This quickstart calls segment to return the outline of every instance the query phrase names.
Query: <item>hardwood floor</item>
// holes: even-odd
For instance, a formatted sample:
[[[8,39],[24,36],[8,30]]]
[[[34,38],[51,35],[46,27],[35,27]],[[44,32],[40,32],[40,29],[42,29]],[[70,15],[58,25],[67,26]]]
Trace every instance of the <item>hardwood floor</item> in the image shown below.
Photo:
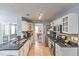
[[[28,54],[28,56],[51,56],[51,52],[49,48],[44,46],[46,45],[43,43],[35,42],[32,46]]]

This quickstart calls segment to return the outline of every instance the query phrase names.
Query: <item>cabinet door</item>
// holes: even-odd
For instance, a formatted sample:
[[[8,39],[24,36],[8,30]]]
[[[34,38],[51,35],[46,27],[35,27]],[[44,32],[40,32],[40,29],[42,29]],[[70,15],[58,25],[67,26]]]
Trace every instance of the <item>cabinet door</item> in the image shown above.
[[[19,53],[20,56],[24,56],[28,55],[29,49],[29,41],[28,41],[20,48]]]
[[[31,36],[31,46],[33,42],[33,36]]]
[[[19,50],[18,55],[21,56],[21,50]]]
[[[29,24],[29,30],[32,31],[33,29],[33,23],[29,23],[28,26]]]
[[[62,53],[63,51],[62,56],[77,56],[77,48],[75,47],[71,47],[73,48],[63,48],[62,51]]]
[[[24,21],[20,22],[22,23],[22,31],[28,31],[29,26],[28,28],[28,22]]]
[[[19,56],[23,56],[24,55],[24,51],[23,47],[25,46],[21,47],[18,54]]]
[[[51,48],[51,45],[50,38],[48,38],[48,47]]]
[[[76,34],[78,33],[78,15],[75,13],[71,13],[67,15],[62,18],[63,20],[62,24],[63,26],[63,33]]]
[[[69,27],[69,23],[68,25],[69,21],[68,22],[69,18],[68,16],[67,16],[63,18],[63,25],[62,23],[63,27],[63,31],[64,33],[68,33]]]
[[[75,12],[73,15],[72,13],[69,17],[69,33],[72,34],[78,34],[78,16]]]
[[[61,52],[61,47],[59,45],[55,44],[55,50],[56,48],[55,52],[56,56],[61,56],[62,50]]]
[[[29,49],[29,42],[27,41],[24,47],[24,56],[28,55]]]

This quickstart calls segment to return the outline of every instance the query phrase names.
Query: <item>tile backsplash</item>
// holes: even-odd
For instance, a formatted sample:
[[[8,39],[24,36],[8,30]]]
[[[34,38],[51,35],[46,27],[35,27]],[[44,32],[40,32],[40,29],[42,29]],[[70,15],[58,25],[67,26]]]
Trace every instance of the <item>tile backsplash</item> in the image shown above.
[[[79,42],[78,37],[71,36],[71,41],[77,43]]]

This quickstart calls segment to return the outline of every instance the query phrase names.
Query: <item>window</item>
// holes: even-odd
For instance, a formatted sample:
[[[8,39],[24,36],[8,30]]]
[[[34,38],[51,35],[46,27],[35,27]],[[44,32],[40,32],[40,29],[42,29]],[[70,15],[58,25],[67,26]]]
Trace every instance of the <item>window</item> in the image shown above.
[[[11,34],[15,34],[16,26],[15,25],[11,25]]]
[[[5,25],[5,35],[9,35],[9,25]]]

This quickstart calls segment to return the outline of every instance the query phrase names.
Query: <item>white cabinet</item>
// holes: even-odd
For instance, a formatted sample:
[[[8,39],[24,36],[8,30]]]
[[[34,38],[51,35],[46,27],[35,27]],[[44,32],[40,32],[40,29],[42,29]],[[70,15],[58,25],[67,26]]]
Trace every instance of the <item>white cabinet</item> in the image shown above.
[[[63,21],[62,22],[62,27],[63,33],[76,34],[78,33],[78,14],[74,13],[71,13],[67,15],[62,17]]]
[[[22,31],[32,31],[33,29],[33,23],[25,21],[21,21],[22,27]]]
[[[2,50],[4,51],[0,51],[0,56],[18,56],[18,50]]]
[[[31,46],[33,42],[33,41],[30,37],[26,42],[20,49],[18,55],[21,56],[27,56],[31,47]]]
[[[18,53],[19,56],[23,56],[24,53],[23,48],[22,46]]]
[[[55,52],[56,56],[62,56],[62,54],[61,47],[59,45],[55,44]]]
[[[28,54],[30,46],[29,45],[29,41],[25,43],[27,44],[24,45],[24,55],[23,56],[29,55]]]
[[[60,32],[60,25],[62,25],[62,18],[59,18],[57,19],[52,22],[53,24],[52,23],[53,28],[52,26],[53,30],[54,30],[55,27],[56,32]]]
[[[33,31],[33,23],[29,22],[28,26],[29,28],[28,29],[29,31]]]
[[[77,47],[69,47],[71,48],[66,47],[64,48],[62,48],[62,56],[77,56]]]
[[[55,55],[58,56],[77,56],[77,47],[62,47],[57,44],[55,44]]]
[[[22,27],[22,31],[28,31],[29,26],[28,28],[28,22],[24,21],[21,21]]]
[[[24,56],[28,55],[29,49],[29,40],[20,48],[19,53],[20,56]]]
[[[62,25],[62,31],[63,33],[74,34],[78,34],[78,17],[79,17],[77,13],[70,13],[57,19],[52,22],[51,21],[52,26],[55,26],[56,27],[56,31],[58,31],[58,26],[61,25]]]
[[[51,48],[51,41],[49,37],[48,40],[48,47]]]

